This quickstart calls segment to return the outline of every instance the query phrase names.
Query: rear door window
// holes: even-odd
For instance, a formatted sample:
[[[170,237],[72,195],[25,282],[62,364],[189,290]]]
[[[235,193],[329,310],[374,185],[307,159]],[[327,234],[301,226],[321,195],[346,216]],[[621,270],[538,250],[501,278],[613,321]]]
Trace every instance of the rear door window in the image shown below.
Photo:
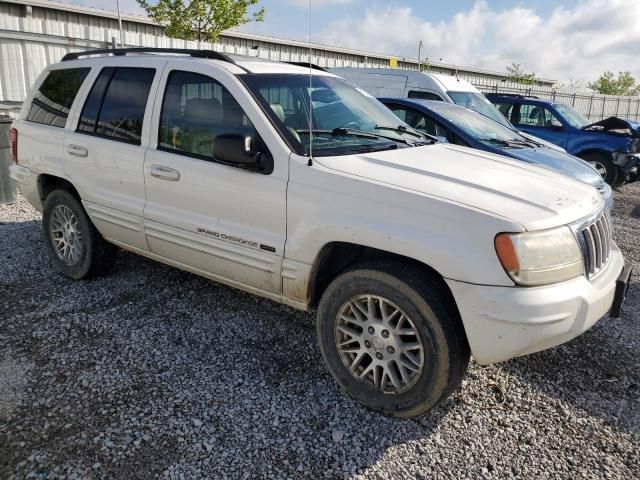
[[[83,82],[91,68],[75,68],[73,69],[64,69],[51,71],[41,85],[33,98],[27,118],[28,121],[57,127],[64,128],[68,117],[69,112],[77,94]]]
[[[82,133],[90,134],[128,143],[140,144],[145,111],[150,90],[155,74],[155,69],[149,68],[109,67],[103,69],[96,80],[85,103],[77,130]]]

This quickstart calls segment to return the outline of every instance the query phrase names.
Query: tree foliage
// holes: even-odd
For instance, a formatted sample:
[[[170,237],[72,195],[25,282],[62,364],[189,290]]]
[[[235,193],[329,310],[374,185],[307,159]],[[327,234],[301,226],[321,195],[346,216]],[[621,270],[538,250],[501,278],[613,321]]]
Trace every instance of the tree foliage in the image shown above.
[[[535,84],[537,80],[534,72],[529,73],[525,72],[521,64],[516,63],[512,63],[511,65],[506,67],[507,73],[509,74],[508,79],[509,81],[520,84],[531,85]]]
[[[612,95],[635,96],[640,95],[640,85],[637,84],[635,79],[629,71],[619,72],[617,78],[615,77],[614,73],[610,71],[606,71],[596,80],[587,84],[587,87],[599,93]]]
[[[259,22],[264,20],[264,8],[262,7],[249,14],[249,9],[257,5],[260,0],[158,0],[153,3],[146,0],[137,0],[141,7],[145,9],[150,18],[164,28],[166,35],[179,39],[215,42],[220,33],[231,28],[254,21]]]

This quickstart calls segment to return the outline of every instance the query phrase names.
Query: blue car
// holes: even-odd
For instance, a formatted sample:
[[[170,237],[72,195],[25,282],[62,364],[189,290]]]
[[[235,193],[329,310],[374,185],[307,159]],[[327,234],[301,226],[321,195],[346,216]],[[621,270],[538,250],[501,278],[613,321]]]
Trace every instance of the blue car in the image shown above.
[[[640,158],[640,127],[638,123],[615,117],[611,117],[594,123],[568,105],[526,96],[511,94],[487,94],[486,96],[505,116],[518,129],[562,147],[569,153],[588,161],[596,168],[608,184],[615,186],[638,180],[638,165]]]
[[[400,98],[380,98],[379,100],[389,108],[402,120],[415,129],[436,138],[441,141],[470,147],[528,162],[543,165],[593,186],[601,193],[609,209],[613,206],[612,189],[604,181],[596,169],[587,162],[567,153],[544,146],[529,139],[483,115],[459,105],[436,101]]]

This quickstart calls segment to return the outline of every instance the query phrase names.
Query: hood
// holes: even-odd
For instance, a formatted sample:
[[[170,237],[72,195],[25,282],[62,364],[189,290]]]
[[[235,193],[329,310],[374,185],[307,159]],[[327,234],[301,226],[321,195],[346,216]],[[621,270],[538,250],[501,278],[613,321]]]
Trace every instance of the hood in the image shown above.
[[[588,184],[596,188],[603,188],[604,181],[598,172],[587,162],[583,160],[566,153],[551,149],[542,147],[543,148],[522,148],[520,149],[512,148],[504,150],[504,154],[527,162],[542,165],[568,176]]]
[[[449,144],[436,144],[427,146],[335,157],[319,157],[315,160],[325,167],[374,182],[403,190],[443,199],[477,210],[482,210],[518,223],[528,230],[544,229],[574,222],[587,216],[603,206],[603,200],[595,189],[556,172],[517,160],[481,151]]]
[[[640,137],[640,124],[617,117],[610,117],[582,127],[582,130],[589,131],[596,131],[621,135],[627,136]]]
[[[560,146],[557,145],[535,136],[523,131],[515,130],[518,134],[526,138],[551,149],[566,153],[566,150]]]

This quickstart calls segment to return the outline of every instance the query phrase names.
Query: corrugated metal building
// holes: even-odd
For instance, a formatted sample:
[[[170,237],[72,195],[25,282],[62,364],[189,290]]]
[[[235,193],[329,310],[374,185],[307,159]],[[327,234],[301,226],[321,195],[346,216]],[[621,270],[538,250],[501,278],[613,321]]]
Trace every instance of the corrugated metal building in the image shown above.
[[[43,0],[9,0],[0,2],[0,109],[17,109],[37,75],[50,63],[58,61],[65,53],[93,48],[109,48],[119,37],[117,15],[111,11],[77,6]],[[273,60],[309,62],[309,53],[312,48],[312,62],[325,67],[371,67],[382,68],[390,66],[390,56],[349,49],[236,32],[228,32],[220,36],[216,44],[203,43],[201,47],[234,54],[255,55]],[[140,46],[186,48],[197,48],[197,43],[169,38],[163,35],[162,29],[145,17],[124,14],[123,18],[123,45],[127,47]],[[502,82],[506,77],[504,73],[458,67],[440,63],[431,63],[431,71],[440,73],[457,74],[473,83]],[[398,59],[398,68],[417,70],[418,66],[416,59]],[[554,80],[541,80],[541,85],[551,85]]]

